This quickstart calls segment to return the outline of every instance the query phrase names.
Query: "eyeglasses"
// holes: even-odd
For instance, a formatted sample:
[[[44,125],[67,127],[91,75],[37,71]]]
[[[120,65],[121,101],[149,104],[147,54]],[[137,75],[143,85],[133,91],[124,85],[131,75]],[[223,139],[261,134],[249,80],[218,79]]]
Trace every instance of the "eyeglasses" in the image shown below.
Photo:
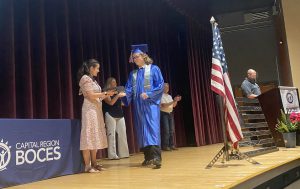
[[[134,59],[135,59],[141,56],[139,55],[131,57]]]

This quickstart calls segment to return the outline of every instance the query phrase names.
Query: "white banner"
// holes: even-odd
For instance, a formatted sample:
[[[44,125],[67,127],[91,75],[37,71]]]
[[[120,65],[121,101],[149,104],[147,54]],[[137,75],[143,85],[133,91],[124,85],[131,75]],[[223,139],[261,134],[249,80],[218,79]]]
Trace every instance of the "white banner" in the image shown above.
[[[298,92],[296,87],[291,87],[279,86],[282,102],[285,113],[290,113],[296,111],[298,112],[300,109],[299,110],[299,105]]]

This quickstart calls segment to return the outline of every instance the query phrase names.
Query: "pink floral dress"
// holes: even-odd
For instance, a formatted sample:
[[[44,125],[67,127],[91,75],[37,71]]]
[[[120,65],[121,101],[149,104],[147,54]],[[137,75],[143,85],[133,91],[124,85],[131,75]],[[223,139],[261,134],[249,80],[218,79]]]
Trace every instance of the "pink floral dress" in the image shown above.
[[[101,88],[97,82],[92,80],[92,78],[86,75],[83,75],[79,83],[80,88],[79,95],[83,94],[84,100],[82,107],[82,123],[80,143],[80,150],[93,150],[107,148],[108,144],[107,143],[107,139],[105,125],[103,117],[102,108],[102,99],[90,99],[86,96],[88,91],[101,92]]]

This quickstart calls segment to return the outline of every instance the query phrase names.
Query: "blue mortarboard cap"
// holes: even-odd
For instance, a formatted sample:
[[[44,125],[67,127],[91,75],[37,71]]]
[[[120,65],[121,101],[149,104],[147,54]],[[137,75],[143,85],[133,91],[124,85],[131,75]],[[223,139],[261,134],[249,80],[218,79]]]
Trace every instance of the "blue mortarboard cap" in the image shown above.
[[[140,44],[136,45],[131,45],[131,54],[129,58],[129,62],[132,63],[133,63],[133,61],[132,54],[137,53],[147,53],[148,51],[148,45],[146,44]]]
[[[147,53],[148,51],[148,45],[146,44],[139,44],[137,45],[131,45],[132,53]]]

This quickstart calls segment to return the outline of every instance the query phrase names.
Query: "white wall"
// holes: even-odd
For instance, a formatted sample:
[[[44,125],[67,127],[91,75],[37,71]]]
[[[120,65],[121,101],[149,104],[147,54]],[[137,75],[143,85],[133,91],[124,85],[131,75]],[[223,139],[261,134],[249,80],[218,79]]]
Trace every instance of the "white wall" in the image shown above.
[[[294,86],[298,88],[300,91],[300,0],[282,0],[283,11],[285,24],[289,54],[291,68],[293,81]]]

